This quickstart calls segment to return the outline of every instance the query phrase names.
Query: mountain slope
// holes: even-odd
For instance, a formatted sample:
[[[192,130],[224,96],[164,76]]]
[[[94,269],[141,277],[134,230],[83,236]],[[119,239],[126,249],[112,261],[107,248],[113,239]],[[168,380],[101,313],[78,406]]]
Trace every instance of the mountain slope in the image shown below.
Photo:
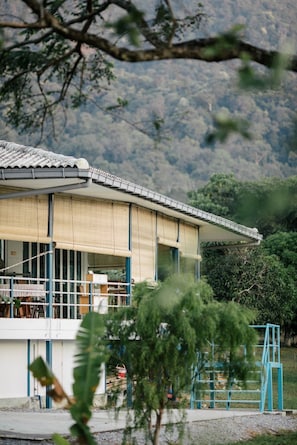
[[[297,153],[290,150],[294,134],[293,121],[296,117],[295,110],[297,95],[296,74],[286,73],[282,84],[277,90],[248,93],[244,93],[237,88],[236,70],[240,62],[213,64],[187,60],[189,61],[171,61],[131,65],[120,63],[115,64],[116,81],[102,90],[102,94],[91,98],[85,107],[78,110],[68,110],[66,125],[61,118],[61,126],[57,128],[57,138],[49,137],[43,141],[42,145],[57,152],[87,158],[92,165],[182,200],[186,200],[186,192],[204,184],[214,172],[226,173],[233,172],[236,177],[245,180],[254,180],[269,176],[285,177],[296,173]],[[248,41],[269,48],[278,48],[288,41],[297,42],[297,7],[294,0],[277,1],[273,0],[212,0],[204,2],[204,9],[207,19],[195,35],[206,36],[228,29],[236,23],[245,24]],[[231,113],[238,117],[247,119],[251,123],[252,140],[248,141],[234,135],[224,145],[216,144],[214,148],[205,145],[205,135],[212,130],[212,115],[220,112]],[[0,125],[1,137],[32,145],[37,143],[39,136],[17,135],[15,131],[4,128]],[[186,11],[191,12],[193,1],[174,2]],[[118,98],[128,101],[126,106],[113,109],[108,108],[118,104]],[[259,68],[261,73],[266,74],[263,69]]]

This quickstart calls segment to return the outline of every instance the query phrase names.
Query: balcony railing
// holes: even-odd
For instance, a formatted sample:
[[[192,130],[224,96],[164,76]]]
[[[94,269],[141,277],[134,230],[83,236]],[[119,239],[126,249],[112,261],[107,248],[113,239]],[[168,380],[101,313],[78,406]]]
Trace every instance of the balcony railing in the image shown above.
[[[38,279],[16,276],[0,276],[0,317],[17,318],[36,318],[43,317],[48,318],[81,319],[88,312],[92,310],[101,313],[106,313],[117,310],[120,307],[130,305],[130,284],[123,282],[108,282],[107,284],[99,285],[88,281],[74,280],[56,280]]]

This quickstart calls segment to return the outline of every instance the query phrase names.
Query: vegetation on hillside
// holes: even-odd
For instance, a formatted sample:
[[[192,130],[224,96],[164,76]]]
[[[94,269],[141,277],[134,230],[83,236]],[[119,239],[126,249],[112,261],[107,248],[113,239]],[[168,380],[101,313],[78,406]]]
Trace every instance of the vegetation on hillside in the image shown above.
[[[38,128],[43,124],[42,144],[47,148],[67,154],[86,158],[93,165],[179,199],[186,200],[187,191],[203,185],[214,172],[234,173],[238,179],[256,180],[262,177],[285,177],[295,173],[297,162],[297,154],[291,150],[295,128],[296,76],[295,72],[286,72],[277,87],[272,89],[268,70],[259,66],[239,61],[212,63],[194,60],[172,60],[131,64],[116,61],[101,53],[88,53],[95,68],[91,77],[83,83],[83,76],[89,65],[81,70],[67,97],[65,79],[71,75],[72,64],[63,63],[52,77],[44,78],[43,60],[57,56],[63,60],[68,40],[63,36],[57,41],[58,47],[53,51],[55,41],[51,33],[40,57],[28,58],[26,82],[32,79],[34,69],[40,76],[39,87],[44,94],[51,92],[58,101],[58,93],[65,84],[65,95],[61,103],[67,113],[57,106],[47,122],[41,108],[37,111],[39,100],[43,95],[34,88],[29,92],[30,102],[25,101],[25,89],[15,68],[26,61],[26,53],[17,53],[18,28],[8,32],[6,27],[4,34],[4,46],[14,48],[13,57],[7,61],[7,71],[2,72],[2,83],[10,76],[19,82],[20,96],[15,88],[4,90],[1,110],[0,132],[2,138],[29,145],[40,143],[40,131],[30,135],[28,125]],[[226,32],[235,41],[245,41],[260,48],[289,51],[285,45],[296,41],[296,7],[292,1],[226,1],[211,0],[198,7],[193,1],[175,2],[159,2],[159,26],[156,36],[160,36],[171,19],[165,6],[171,4],[177,18],[185,17],[182,39],[208,39]],[[235,134],[223,145],[207,146],[204,137],[213,133],[222,116],[225,123],[231,117],[236,117],[238,123],[249,122],[250,128],[247,132],[253,138],[247,141]],[[104,21],[109,25],[101,31],[110,37],[111,30],[118,32],[123,25],[123,34],[118,41],[125,46],[133,36],[134,28],[126,22],[117,22],[112,14]],[[17,16],[26,17],[27,4],[36,5],[37,1],[27,2],[19,0],[13,3],[4,2],[9,21],[15,21]],[[260,90],[243,92],[238,86],[237,70],[241,67],[242,81],[251,67],[256,70],[253,82],[260,85]],[[84,2],[50,2],[47,7],[52,11],[57,7],[69,6],[69,11],[74,12],[74,5],[85,6]],[[129,2],[115,2],[102,3],[102,8],[114,3],[113,12],[117,9],[115,5],[124,5],[123,16],[134,20],[125,8]],[[21,30],[22,35],[30,41],[38,36],[38,31],[27,31]],[[83,63],[84,57],[71,46],[73,59]],[[17,130],[7,126],[4,120],[5,115],[17,125]],[[147,7],[147,2],[135,2],[139,9]],[[192,24],[187,21],[190,15],[196,17]],[[25,130],[22,135],[16,134],[22,126]],[[80,88],[84,85],[82,95],[79,101]],[[51,118],[55,121],[54,134]],[[218,54],[224,52],[219,46]],[[87,2],[94,5],[98,2]]]

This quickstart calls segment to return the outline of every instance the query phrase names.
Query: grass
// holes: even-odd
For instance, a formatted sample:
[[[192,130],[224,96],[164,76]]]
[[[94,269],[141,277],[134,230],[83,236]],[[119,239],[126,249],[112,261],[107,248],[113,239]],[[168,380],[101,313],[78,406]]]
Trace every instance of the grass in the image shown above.
[[[297,348],[291,347],[281,347],[281,361],[283,365],[283,395],[284,409],[286,410],[297,409]],[[291,432],[284,432],[286,431],[273,435],[260,435],[246,441],[242,441],[230,444],[231,445],[297,445],[297,431]],[[274,381],[274,394],[277,395],[277,385]],[[276,376],[274,376],[274,380],[276,381]]]
[[[284,409],[288,410],[293,409],[297,409],[297,348],[293,347],[282,347],[281,350],[281,361],[283,365],[283,393]]]
[[[228,444],[231,445],[296,445],[297,441],[297,432],[282,432],[284,433],[273,435],[262,435],[246,441],[241,441],[234,443],[235,442]]]

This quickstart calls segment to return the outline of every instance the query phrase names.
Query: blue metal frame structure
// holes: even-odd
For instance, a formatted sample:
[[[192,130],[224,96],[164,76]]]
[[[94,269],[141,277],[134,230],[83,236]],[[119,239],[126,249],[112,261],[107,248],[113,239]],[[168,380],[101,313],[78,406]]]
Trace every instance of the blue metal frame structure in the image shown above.
[[[213,408],[224,405],[227,410],[233,407],[241,407],[245,405],[258,408],[261,413],[266,409],[272,412],[274,408],[273,379],[274,369],[277,373],[276,383],[277,387],[277,410],[283,410],[283,369],[280,356],[280,326],[272,324],[250,326],[259,332],[259,344],[255,346],[255,354],[261,358],[256,363],[256,370],[251,375],[250,380],[243,382],[232,380],[228,380],[224,374],[223,364],[216,360],[216,350],[215,345],[211,345],[207,355],[199,353],[197,363],[193,370],[192,384],[190,400],[190,407],[200,409],[204,407]]]

